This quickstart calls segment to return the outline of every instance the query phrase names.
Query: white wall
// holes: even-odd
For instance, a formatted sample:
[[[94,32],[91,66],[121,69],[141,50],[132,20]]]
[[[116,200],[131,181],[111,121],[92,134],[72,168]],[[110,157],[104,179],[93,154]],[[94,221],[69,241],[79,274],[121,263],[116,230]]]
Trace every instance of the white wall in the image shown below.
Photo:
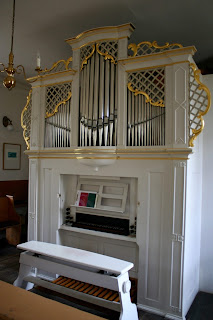
[[[203,133],[203,172],[202,211],[201,236],[201,242],[200,265],[200,290],[206,292],[213,293],[213,250],[212,246],[213,242],[213,104],[209,112],[205,117],[205,127]],[[213,101],[213,75],[207,75],[203,77],[203,82],[207,85],[211,92]]]
[[[0,77],[0,181],[13,180],[28,180],[28,157],[23,153],[26,149],[26,145],[23,136],[23,130],[21,127],[20,120],[21,112],[26,104],[26,99],[29,91],[29,87],[21,84],[17,83],[15,88],[10,91],[3,86],[2,81],[2,77]],[[5,143],[21,144],[21,170],[3,170],[3,144]],[[8,131],[3,125],[2,121],[4,116],[6,116],[12,121],[14,129],[13,131]]]

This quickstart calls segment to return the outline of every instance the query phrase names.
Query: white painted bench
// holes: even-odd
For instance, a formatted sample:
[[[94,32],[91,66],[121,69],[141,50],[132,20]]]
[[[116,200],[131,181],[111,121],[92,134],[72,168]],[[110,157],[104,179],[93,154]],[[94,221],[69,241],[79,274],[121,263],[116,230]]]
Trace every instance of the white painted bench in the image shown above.
[[[58,292],[64,294],[92,303],[118,311],[120,311],[120,320],[138,320],[138,317],[136,305],[131,302],[130,297],[130,289],[131,285],[129,278],[128,271],[133,267],[133,263],[103,255],[87,251],[69,247],[53,244],[36,241],[30,241],[17,246],[18,249],[26,250],[20,256],[20,266],[18,278],[15,281],[13,285],[29,290],[36,284]],[[85,282],[90,284],[95,285],[119,292],[120,302],[110,301],[95,297],[61,286],[55,284],[50,281],[54,279],[57,274],[66,277]],[[52,273],[53,277],[47,276],[47,273]]]

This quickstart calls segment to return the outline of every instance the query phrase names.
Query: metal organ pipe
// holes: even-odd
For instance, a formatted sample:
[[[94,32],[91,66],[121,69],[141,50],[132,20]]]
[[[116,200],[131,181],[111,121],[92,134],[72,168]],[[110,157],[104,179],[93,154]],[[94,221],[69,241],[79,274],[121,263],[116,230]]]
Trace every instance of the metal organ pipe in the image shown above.
[[[103,123],[104,109],[104,59],[101,55],[100,58],[100,83],[99,100],[99,118],[98,123],[99,141],[99,146],[102,146],[103,127]]]
[[[92,124],[93,106],[93,100],[94,82],[94,54],[91,59],[90,77],[90,83],[89,81],[90,86],[89,95],[89,103],[88,120],[88,134],[89,146],[93,145],[92,144]]]
[[[85,106],[85,146],[89,145],[88,144],[88,124],[89,108],[89,87],[90,71],[90,61],[89,59],[86,69],[86,94],[85,103],[86,101]]]
[[[142,129],[141,131],[142,123],[142,119],[141,114],[142,110],[141,105],[141,95],[139,95],[138,98],[138,146],[141,146],[141,137],[142,133],[141,135]]]
[[[93,118],[93,126],[92,124],[93,132],[93,145],[96,146],[97,142],[97,134],[98,116],[98,98],[99,80],[99,56],[97,52],[95,54],[95,70],[94,87],[94,101]]]
[[[105,95],[105,100],[104,117],[104,146],[107,146],[108,134],[109,115],[109,61],[108,59],[105,63]]]
[[[165,141],[165,127],[164,129],[165,121],[165,111],[164,107],[153,105],[149,100],[147,103],[147,98],[143,94],[135,93],[128,89],[127,92],[127,146],[149,146],[164,145]]]
[[[83,137],[83,132],[84,132],[83,128],[84,124],[83,109],[83,101],[84,85],[84,69],[83,72],[81,74],[81,82],[80,99],[80,140],[82,143]]]
[[[59,107],[58,111],[53,115],[45,119],[45,147],[56,148],[66,147],[70,147],[70,133],[71,135],[70,120],[71,114],[70,101],[65,102],[67,103]]]
[[[113,131],[114,113],[114,94],[115,96],[114,89],[115,84],[114,81],[114,75],[115,77],[114,70],[114,63],[111,63],[110,66],[111,66],[110,81],[110,107],[109,124],[109,145],[112,146],[113,144]]]
[[[135,121],[134,117],[135,105],[135,97],[133,93],[132,94],[132,101],[131,105],[132,109],[131,116],[131,138],[132,142],[131,140],[131,145],[134,146],[134,131]]]
[[[127,119],[128,123],[127,124],[127,131],[128,129],[127,136],[127,145],[130,146],[131,136],[131,94],[132,94],[129,90],[127,91],[128,97],[128,106],[127,113],[128,111]]]

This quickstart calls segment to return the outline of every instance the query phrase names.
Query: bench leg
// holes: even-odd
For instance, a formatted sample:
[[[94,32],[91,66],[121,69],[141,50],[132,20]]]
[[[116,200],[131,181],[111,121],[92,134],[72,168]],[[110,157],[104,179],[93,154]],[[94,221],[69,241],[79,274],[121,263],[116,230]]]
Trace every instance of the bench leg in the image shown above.
[[[127,272],[124,276],[123,274],[118,281],[119,291],[120,297],[121,311],[119,320],[138,320],[138,314],[136,305],[131,302],[130,296],[131,282],[129,281],[129,277]]]
[[[27,265],[21,264],[20,263],[19,274],[17,278],[14,282],[13,285],[24,289],[29,290],[33,288],[34,284],[26,281],[24,279],[25,277],[33,274],[32,271],[32,267]]]

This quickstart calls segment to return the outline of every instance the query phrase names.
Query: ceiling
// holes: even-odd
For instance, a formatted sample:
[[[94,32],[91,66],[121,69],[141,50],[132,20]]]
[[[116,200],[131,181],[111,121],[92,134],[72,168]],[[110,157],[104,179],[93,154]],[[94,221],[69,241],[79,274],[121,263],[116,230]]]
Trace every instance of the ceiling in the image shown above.
[[[114,26],[131,22],[136,28],[130,40],[131,42],[152,41],[157,40],[158,44],[162,45],[166,42],[174,43],[172,42],[180,43],[185,46],[195,45],[198,50],[194,57],[195,61],[200,64],[202,69],[207,68],[209,73],[213,73],[213,43],[212,39],[213,23],[213,0],[117,0],[79,0],[75,1],[71,0],[16,0],[15,32],[14,33],[14,66],[21,64],[25,66],[27,77],[35,75],[36,57],[39,50],[41,57],[41,68],[50,68],[52,64],[60,59],[66,59],[71,56],[71,47],[63,40],[73,37],[86,30],[103,26]],[[0,44],[0,62],[7,64],[11,44],[12,12],[13,0],[0,0]]]

